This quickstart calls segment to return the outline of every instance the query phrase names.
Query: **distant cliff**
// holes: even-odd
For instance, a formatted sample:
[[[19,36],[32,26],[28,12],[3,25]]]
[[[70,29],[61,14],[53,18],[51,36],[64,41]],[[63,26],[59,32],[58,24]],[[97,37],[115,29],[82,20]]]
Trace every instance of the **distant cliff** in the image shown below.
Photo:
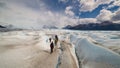
[[[113,23],[109,21],[105,21],[101,23],[95,23],[83,24],[79,24],[75,26],[71,26],[69,25],[63,28],[64,29],[78,30],[120,30],[120,24],[118,23]]]

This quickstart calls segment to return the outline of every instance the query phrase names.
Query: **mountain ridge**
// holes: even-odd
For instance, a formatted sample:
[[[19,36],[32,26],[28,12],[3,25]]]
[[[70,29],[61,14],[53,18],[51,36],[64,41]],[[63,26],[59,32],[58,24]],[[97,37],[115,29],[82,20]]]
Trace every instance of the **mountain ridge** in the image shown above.
[[[110,21],[105,21],[101,23],[95,23],[83,24],[79,24],[74,26],[68,25],[63,28],[64,29],[78,30],[120,30],[120,24],[118,23],[114,23]]]

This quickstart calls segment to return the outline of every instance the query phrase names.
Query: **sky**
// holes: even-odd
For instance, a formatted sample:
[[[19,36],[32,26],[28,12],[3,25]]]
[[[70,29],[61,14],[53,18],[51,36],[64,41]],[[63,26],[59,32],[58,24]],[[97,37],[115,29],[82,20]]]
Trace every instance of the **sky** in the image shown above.
[[[115,23],[120,23],[120,0],[0,0],[0,25],[8,25],[10,24],[14,26],[19,28],[34,29],[40,29],[45,26],[51,26],[51,27],[55,26],[59,28],[61,28],[68,25],[72,25],[73,26],[78,24],[95,23],[100,23],[104,21],[111,21]]]

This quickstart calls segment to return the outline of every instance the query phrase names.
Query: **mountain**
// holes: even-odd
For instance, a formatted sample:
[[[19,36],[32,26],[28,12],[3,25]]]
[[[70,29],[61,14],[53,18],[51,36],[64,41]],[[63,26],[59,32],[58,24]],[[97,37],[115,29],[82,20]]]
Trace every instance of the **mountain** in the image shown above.
[[[65,26],[67,27],[63,27],[63,29],[69,29],[73,27],[70,25]]]
[[[75,26],[69,26],[69,25],[63,28],[64,29],[78,30],[120,30],[120,24],[118,23],[114,23],[109,21],[105,21],[101,23],[95,23],[83,24],[79,24]]]
[[[18,31],[23,29],[17,28],[16,28],[12,25],[5,25],[7,26],[0,25],[0,32],[4,32],[11,31]]]
[[[7,28],[4,26],[0,25],[0,28]]]
[[[55,26],[51,26],[53,25],[49,26],[51,25],[44,25],[43,28],[46,29],[59,29]]]

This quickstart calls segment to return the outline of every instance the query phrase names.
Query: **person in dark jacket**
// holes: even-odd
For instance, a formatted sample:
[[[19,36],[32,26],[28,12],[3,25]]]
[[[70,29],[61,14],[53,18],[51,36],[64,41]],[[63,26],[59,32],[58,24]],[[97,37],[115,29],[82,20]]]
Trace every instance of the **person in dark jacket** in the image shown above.
[[[50,44],[50,53],[53,53],[54,45],[54,44],[51,38],[49,38]]]
[[[51,52],[49,53],[53,53],[54,45],[53,40],[50,44],[50,50]]]

